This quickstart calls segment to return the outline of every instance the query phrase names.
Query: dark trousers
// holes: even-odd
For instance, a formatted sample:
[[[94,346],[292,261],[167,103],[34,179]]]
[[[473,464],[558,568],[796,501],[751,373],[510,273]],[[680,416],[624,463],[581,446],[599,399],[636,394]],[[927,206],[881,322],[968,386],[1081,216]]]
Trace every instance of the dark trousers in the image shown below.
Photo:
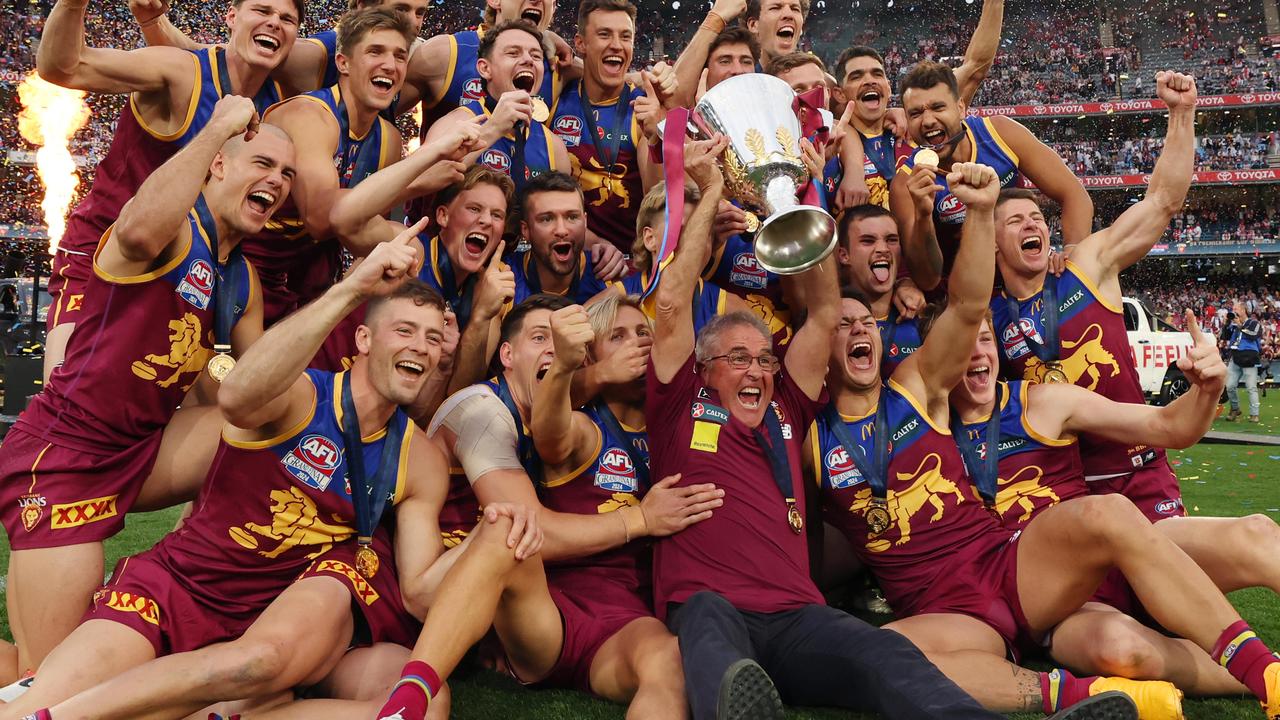
[[[1003,716],[986,710],[945,676],[905,637],[870,625],[846,613],[819,604],[789,611],[760,613],[738,610],[717,592],[704,591],[691,596],[685,603],[671,606],[668,623],[679,642],[693,720],[714,720],[721,678],[731,663],[743,658],[755,659],[769,674],[786,704],[837,707],[872,713],[895,720],[946,718],[950,720],[1001,720]]]

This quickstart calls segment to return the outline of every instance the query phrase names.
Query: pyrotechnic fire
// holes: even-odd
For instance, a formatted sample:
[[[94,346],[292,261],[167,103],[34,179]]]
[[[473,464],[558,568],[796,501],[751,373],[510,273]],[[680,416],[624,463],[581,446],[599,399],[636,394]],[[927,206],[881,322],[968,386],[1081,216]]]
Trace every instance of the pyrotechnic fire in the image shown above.
[[[423,117],[422,105],[419,103],[412,108],[411,115],[417,127],[421,128]],[[420,145],[420,135],[410,138],[406,144],[406,149],[407,153],[411,153],[417,149]]]
[[[83,91],[72,90],[48,83],[31,71],[17,88],[22,109],[19,116],[19,131],[25,139],[38,147],[36,155],[37,172],[45,188],[41,206],[48,229],[50,254],[54,252],[65,230],[67,213],[79,181],[75,163],[69,149],[69,142],[76,132],[88,122],[91,114]]]

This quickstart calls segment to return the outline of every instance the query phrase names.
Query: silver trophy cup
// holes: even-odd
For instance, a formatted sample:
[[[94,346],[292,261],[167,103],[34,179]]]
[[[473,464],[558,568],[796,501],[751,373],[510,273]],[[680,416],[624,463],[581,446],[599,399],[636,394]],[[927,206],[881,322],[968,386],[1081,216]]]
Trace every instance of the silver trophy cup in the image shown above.
[[[722,162],[728,193],[746,207],[749,226],[758,221],[753,212],[765,218],[755,231],[754,247],[756,258],[762,267],[777,274],[797,274],[819,263],[834,250],[836,243],[836,221],[823,208],[799,204],[797,192],[809,182],[810,176],[801,158],[799,121],[793,109],[795,94],[787,83],[773,76],[756,73],[729,78],[707,91],[692,112],[691,122],[703,137],[721,132],[730,142]]]

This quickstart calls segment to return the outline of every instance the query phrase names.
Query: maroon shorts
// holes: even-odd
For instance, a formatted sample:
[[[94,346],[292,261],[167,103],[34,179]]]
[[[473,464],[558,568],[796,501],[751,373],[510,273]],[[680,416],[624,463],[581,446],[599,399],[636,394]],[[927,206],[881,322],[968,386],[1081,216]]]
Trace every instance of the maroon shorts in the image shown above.
[[[364,578],[356,569],[357,544],[352,540],[340,543],[318,558],[300,575],[299,579],[314,577],[331,577],[341,581],[351,594],[357,627],[353,646],[358,647],[384,642],[394,643],[412,649],[420,635],[421,623],[404,608],[390,544],[375,536],[374,547],[379,557],[379,568],[372,578]]]
[[[636,619],[653,616],[653,611],[644,597],[623,583],[611,581],[597,573],[578,574],[571,572],[556,573],[554,569],[548,579],[550,593],[562,617],[564,636],[560,656],[549,674],[538,685],[573,688],[590,693],[590,669],[595,656],[602,645],[625,626]]]
[[[83,620],[99,619],[116,622],[131,628],[151,642],[157,656],[194,650],[241,636],[260,614],[262,608],[232,608],[211,606],[203,599],[184,588],[155,552],[149,551],[119,561],[109,582],[95,593],[92,605]]]
[[[968,563],[952,568],[942,580],[932,587],[927,600],[910,614],[951,613],[965,615],[978,619],[994,629],[1004,640],[1009,657],[1016,663],[1025,654],[1033,652],[1042,646],[1043,636],[1032,631],[1023,611],[1017,585],[1017,557],[1019,534],[984,556],[971,559]]]
[[[52,299],[52,304],[47,315],[47,328],[51,329],[61,324],[77,322],[82,310],[84,296],[92,271],[92,258],[86,254],[58,250],[52,260],[51,276],[48,281],[48,291]]]
[[[1128,498],[1152,523],[1171,517],[1184,517],[1186,513],[1177,477],[1165,458],[1132,473],[1103,480],[1087,482],[1091,494],[1097,495],[1118,493]]]
[[[163,436],[160,430],[126,450],[97,454],[57,445],[24,431],[20,425],[9,430],[0,449],[0,518],[12,548],[16,550],[67,546],[104,540],[123,529],[125,515],[132,506],[153,467]]]
[[[1141,604],[1124,576],[1119,569],[1113,567],[1089,601],[1105,604],[1129,615],[1137,613],[1145,614]]]

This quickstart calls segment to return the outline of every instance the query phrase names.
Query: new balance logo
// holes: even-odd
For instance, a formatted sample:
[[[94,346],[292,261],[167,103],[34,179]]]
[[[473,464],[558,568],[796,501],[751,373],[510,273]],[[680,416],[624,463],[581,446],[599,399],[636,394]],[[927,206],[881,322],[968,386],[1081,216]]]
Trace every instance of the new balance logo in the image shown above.
[[[394,714],[381,716],[378,720],[406,720],[403,715],[405,708],[402,707],[401,709],[397,710]]]

